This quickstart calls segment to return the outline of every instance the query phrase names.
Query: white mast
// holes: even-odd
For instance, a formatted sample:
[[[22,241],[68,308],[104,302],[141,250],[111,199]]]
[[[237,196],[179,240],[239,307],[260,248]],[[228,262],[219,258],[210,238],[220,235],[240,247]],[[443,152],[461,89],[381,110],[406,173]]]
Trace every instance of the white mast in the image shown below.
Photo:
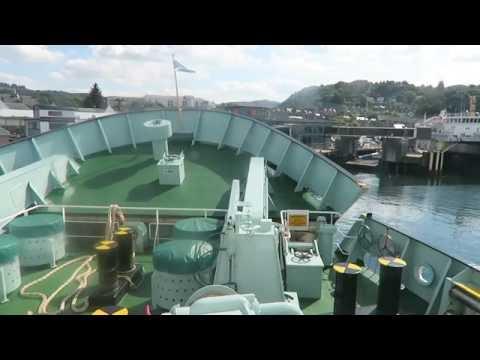
[[[177,117],[178,123],[180,126],[181,118],[181,110],[179,96],[178,85],[176,71],[174,59],[175,60],[174,56],[175,56],[172,52],[172,63],[174,75],[175,85],[176,91],[176,95],[177,113]]]

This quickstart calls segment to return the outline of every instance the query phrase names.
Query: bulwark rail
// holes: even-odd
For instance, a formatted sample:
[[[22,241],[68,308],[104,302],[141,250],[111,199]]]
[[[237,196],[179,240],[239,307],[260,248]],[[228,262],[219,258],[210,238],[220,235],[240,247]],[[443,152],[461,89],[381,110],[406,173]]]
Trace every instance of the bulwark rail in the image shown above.
[[[110,207],[110,206],[80,205],[70,205],[48,204],[43,204],[39,205],[36,205],[0,219],[0,229],[6,226],[11,221],[17,217],[22,215],[27,216],[33,211],[40,209],[58,209],[62,214],[65,220],[66,210],[71,209],[100,210],[106,210],[107,213]],[[197,212],[204,217],[210,212],[228,213],[227,209],[192,208],[171,208],[149,207],[134,207],[122,206],[121,209],[125,211],[147,211],[152,213],[156,218],[158,222],[160,212],[186,212],[193,213]]]

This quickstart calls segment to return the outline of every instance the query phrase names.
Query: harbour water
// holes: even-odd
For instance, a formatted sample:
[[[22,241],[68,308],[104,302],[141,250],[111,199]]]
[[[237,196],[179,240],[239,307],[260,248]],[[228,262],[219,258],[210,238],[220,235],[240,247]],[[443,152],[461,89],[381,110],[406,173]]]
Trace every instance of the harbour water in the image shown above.
[[[466,176],[446,175],[436,180],[422,176],[377,174],[359,172],[355,174],[359,181],[367,184],[368,188],[354,205],[349,209],[338,223],[340,230],[347,231],[353,222],[361,213],[372,212],[375,218],[408,235],[439,249],[458,259],[471,264],[480,265],[480,176]]]

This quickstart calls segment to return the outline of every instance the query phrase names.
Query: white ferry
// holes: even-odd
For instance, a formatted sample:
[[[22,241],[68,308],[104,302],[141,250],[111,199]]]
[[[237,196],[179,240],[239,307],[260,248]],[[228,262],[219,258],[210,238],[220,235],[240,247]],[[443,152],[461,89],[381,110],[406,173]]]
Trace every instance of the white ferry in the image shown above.
[[[432,126],[432,138],[439,140],[450,142],[480,142],[480,112],[447,113],[444,109],[439,115],[425,120],[423,125]]]

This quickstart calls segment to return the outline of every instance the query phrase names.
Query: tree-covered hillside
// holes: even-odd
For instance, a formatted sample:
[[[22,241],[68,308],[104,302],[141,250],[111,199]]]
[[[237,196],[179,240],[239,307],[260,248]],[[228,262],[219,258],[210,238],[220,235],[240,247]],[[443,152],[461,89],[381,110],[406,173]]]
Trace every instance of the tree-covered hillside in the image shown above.
[[[0,83],[0,95],[5,96],[11,96],[16,91],[20,97],[19,101],[23,102],[30,106],[34,104],[46,105],[50,105],[54,104],[58,106],[62,106],[81,107],[85,98],[86,98],[87,94],[79,93],[70,93],[62,91],[44,90],[31,90],[22,85],[9,84],[5,83]],[[28,98],[29,101],[21,101],[21,98]]]
[[[293,94],[282,103],[282,107],[310,108],[314,109],[329,108],[333,107],[340,111],[368,109],[372,110],[374,106],[380,106],[392,112],[405,113],[412,113],[422,117],[425,113],[429,116],[438,114],[441,110],[446,108],[450,112],[457,112],[468,109],[468,96],[480,96],[480,85],[458,85],[445,87],[442,81],[436,87],[428,86],[416,86],[407,82],[384,81],[375,83],[364,80],[359,80],[348,83],[340,82],[331,85],[311,86]]]

